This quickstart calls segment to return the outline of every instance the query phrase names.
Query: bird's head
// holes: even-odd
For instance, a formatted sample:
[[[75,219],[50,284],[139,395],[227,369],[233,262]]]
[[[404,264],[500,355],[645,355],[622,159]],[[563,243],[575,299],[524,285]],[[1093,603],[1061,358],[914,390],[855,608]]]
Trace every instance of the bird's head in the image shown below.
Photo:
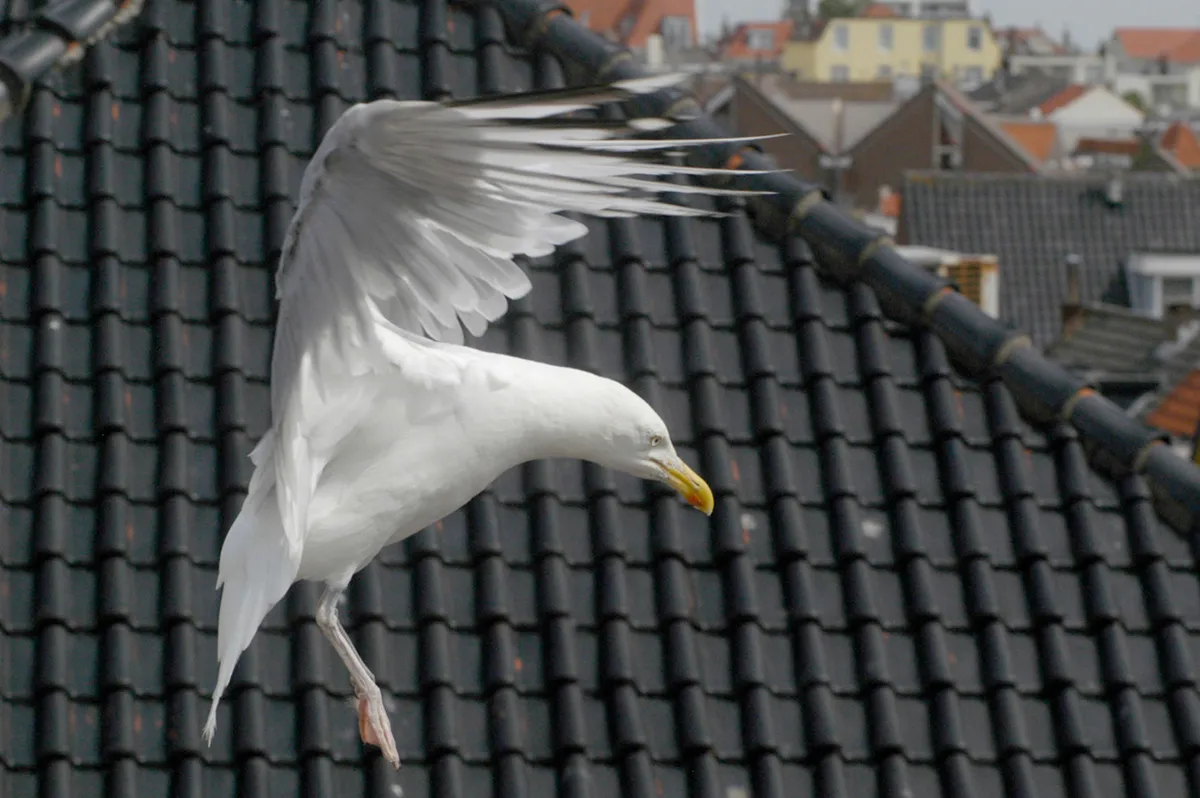
[[[602,435],[604,442],[603,450],[588,458],[603,465],[644,479],[662,482],[672,487],[693,507],[711,516],[714,505],[714,497],[709,486],[676,452],[665,422],[649,404],[634,392],[622,386],[608,396]]]

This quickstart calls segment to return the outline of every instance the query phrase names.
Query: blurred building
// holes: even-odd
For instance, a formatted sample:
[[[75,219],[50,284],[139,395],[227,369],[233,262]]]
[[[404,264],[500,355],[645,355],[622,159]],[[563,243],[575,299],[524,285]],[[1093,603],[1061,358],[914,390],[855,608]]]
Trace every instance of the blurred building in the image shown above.
[[[933,81],[914,94],[905,94],[888,81],[835,83],[796,80],[787,75],[765,74],[754,79],[736,78],[729,121],[740,135],[763,135],[784,131],[790,135],[762,142],[762,148],[782,166],[827,185],[841,203],[895,218],[901,198],[895,196],[907,171],[933,169],[955,171],[1030,173],[1041,171],[1042,163],[998,124],[973,105],[949,83]]]
[[[799,31],[782,53],[782,68],[805,80],[850,81],[895,80],[903,84],[938,79],[969,88],[989,80],[1001,63],[1001,48],[987,21],[972,17],[967,3],[871,3],[856,17],[813,22]]]
[[[1164,112],[1180,109],[1200,109],[1200,28],[1142,28],[1118,27],[1103,48],[1105,78],[1114,90],[1123,95],[1131,93],[1138,95],[1147,107]]]
[[[577,21],[591,30],[607,36],[634,50],[642,50],[653,45],[654,37],[659,37],[664,48],[683,50],[696,46],[699,41],[695,0],[564,0]]]

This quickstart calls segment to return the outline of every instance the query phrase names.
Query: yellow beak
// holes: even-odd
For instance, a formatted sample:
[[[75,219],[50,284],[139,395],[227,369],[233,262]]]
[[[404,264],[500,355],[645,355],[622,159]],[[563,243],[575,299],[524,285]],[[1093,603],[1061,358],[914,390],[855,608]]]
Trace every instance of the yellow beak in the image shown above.
[[[674,465],[659,463],[666,473],[668,483],[692,506],[708,515],[712,515],[714,504],[714,498],[710,486],[687,465],[681,461],[677,461]]]

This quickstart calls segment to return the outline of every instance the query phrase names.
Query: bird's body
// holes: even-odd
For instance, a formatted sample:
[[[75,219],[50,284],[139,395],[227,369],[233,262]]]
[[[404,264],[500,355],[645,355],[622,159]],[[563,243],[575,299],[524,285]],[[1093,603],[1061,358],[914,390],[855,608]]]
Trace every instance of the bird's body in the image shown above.
[[[494,377],[487,385],[464,391],[454,399],[477,398],[486,390],[487,402],[456,401],[441,408],[444,412],[413,430],[395,424],[404,411],[403,400],[391,396],[385,379],[365,390],[361,421],[343,438],[338,455],[325,467],[310,506],[309,529],[296,578],[322,580],[333,574],[354,574],[386,547],[428,527],[466,504],[504,472],[529,460],[579,454],[562,449],[562,430],[580,426],[576,418],[588,404],[560,401],[565,385],[599,379],[585,372],[503,356],[497,361],[508,369],[505,383]],[[479,360],[479,368],[489,368],[494,356]],[[466,358],[481,353],[457,346]],[[523,422],[535,416],[540,422],[535,428]],[[381,429],[394,431],[396,438],[380,435]]]
[[[553,125],[542,118],[672,84],[676,79],[647,79],[591,89],[495,98],[459,106],[381,101],[354,106],[331,127],[304,173],[296,212],[285,239],[277,280],[279,308],[272,365],[272,425],[251,455],[255,468],[244,504],[223,544],[217,581],[223,589],[218,624],[219,677],[204,735],[211,741],[219,702],[237,661],[266,615],[297,579],[324,583],[316,621],[347,667],[360,705],[360,732],[399,766],[379,688],[337,619],[337,602],[352,578],[386,546],[424,529],[461,507],[504,472],[533,458],[576,457],[670,484],[707,513],[713,508],[709,488],[676,456],[664,423],[645,401],[618,382],[575,370],[461,346],[461,326],[478,335],[531,285],[513,255],[543,255],[587,231],[580,223],[556,214],[566,210],[614,217],[646,213],[699,215],[703,212],[629,195],[630,189],[740,193],[663,184],[634,176],[715,172],[632,159],[626,153],[664,149],[663,142],[617,139],[614,126]]]

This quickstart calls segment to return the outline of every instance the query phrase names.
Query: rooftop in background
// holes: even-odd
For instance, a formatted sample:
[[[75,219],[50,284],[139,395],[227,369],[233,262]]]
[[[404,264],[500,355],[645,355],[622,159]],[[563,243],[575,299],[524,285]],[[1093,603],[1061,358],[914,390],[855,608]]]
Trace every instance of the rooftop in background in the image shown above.
[[[1053,122],[1035,121],[1020,119],[1015,120],[997,119],[1000,128],[1034,160],[1039,164],[1045,164],[1058,154],[1058,128]]]
[[[1072,253],[1081,257],[1081,301],[1129,305],[1121,266],[1131,254],[1160,252],[1200,252],[1200,179],[1155,173],[1128,173],[1121,178],[1121,196],[1116,204],[1107,198],[1108,178],[1095,175],[1044,174],[1036,177],[1019,175],[930,173],[910,174],[905,182],[898,241],[999,256],[1000,317],[1029,332],[1037,345],[1046,346],[1058,338],[1062,330],[1061,311],[1067,288],[1065,258]]]
[[[793,33],[793,22],[788,20],[745,22],[738,25],[718,43],[718,50],[723,58],[735,61],[776,61]]]
[[[1036,105],[1032,110],[1042,116],[1047,116],[1058,110],[1066,107],[1083,97],[1093,87],[1077,84],[1069,84]]]
[[[967,93],[967,97],[982,110],[990,113],[1004,115],[1026,115],[1031,111],[1063,91],[1070,85],[1067,80],[1038,73],[1027,73],[1014,76],[1001,70],[988,82]]]
[[[818,82],[801,82],[781,74],[765,74],[753,81],[753,86],[766,97],[793,123],[803,128],[820,144],[824,151],[835,154],[849,150],[887,118],[902,104],[895,96],[891,85],[886,83],[851,83],[837,84]],[[836,104],[840,104],[842,111],[840,128],[834,109]]]
[[[1039,27],[1008,27],[1006,28],[995,28],[994,33],[1004,51],[1009,54],[1048,55],[1068,55],[1071,51],[1062,43],[1054,39]]]
[[[1200,369],[1191,369],[1167,394],[1147,417],[1147,422],[1176,436],[1190,438],[1195,435],[1200,424]]]
[[[1062,312],[1063,335],[1046,348],[1047,356],[1072,370],[1090,375],[1101,374],[1127,379],[1134,375],[1147,377],[1160,368],[1156,353],[1173,334],[1170,322],[1136,313],[1126,307],[1106,303],[1088,302],[1072,308],[1069,301],[1064,301]]]
[[[1175,121],[1170,124],[1160,138],[1159,146],[1168,152],[1182,165],[1193,170],[1200,170],[1200,140],[1193,126],[1183,121]]]
[[[1200,28],[1161,28],[1121,27],[1114,30],[1114,39],[1119,43],[1124,54],[1130,58],[1146,60],[1164,59],[1168,62],[1178,64],[1191,64],[1200,62]]]
[[[696,13],[696,0],[564,0],[565,5],[571,9],[576,20],[584,27],[607,36],[630,48],[646,48],[651,36],[658,35],[670,46],[681,48],[694,46],[700,41]]]

